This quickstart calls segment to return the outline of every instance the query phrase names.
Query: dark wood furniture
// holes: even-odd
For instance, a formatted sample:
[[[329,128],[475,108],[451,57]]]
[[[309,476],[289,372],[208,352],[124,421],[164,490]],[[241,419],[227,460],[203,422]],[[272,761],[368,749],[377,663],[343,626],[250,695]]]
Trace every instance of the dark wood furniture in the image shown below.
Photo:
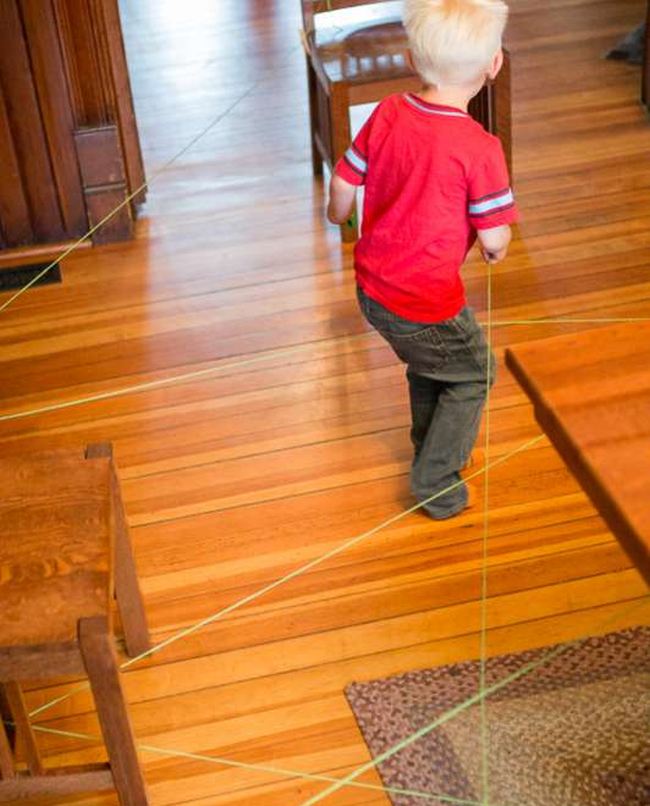
[[[138,762],[133,734],[120,680],[112,630],[112,597],[116,597],[129,654],[135,655],[149,649],[150,643],[117,477],[109,444],[89,445],[85,452],[68,450],[0,460],[2,547],[0,551],[0,704],[5,722],[0,722],[0,801],[115,788],[123,806],[145,806],[148,802],[144,781]],[[45,770],[23,699],[21,681],[81,673],[87,673],[109,759],[108,764],[84,768]],[[27,770],[18,768],[15,751],[17,739],[22,740]]]
[[[349,109],[354,105],[376,102],[392,92],[417,91],[421,83],[410,69],[405,56],[407,48],[406,36],[401,21],[401,3],[382,0],[301,0],[302,5],[310,113],[313,170],[315,175],[322,174],[324,161],[331,168],[347,149],[351,139]],[[490,131],[500,136],[510,167],[512,162],[510,75],[510,60],[507,54],[504,67],[495,84],[484,88],[470,106],[470,113]],[[357,236],[356,214],[340,229],[343,241],[354,241]],[[332,10],[342,16],[333,19],[323,13]]]
[[[645,34],[645,38],[643,50],[643,73],[641,87],[641,99],[646,107],[650,109],[650,0],[648,0],[648,9],[646,15]]]
[[[144,172],[129,82],[117,0],[1,0],[0,5],[0,250],[79,238],[144,182]],[[125,239],[132,235],[134,209],[145,197],[141,193],[92,236],[95,243]]]
[[[640,324],[624,324],[520,345],[506,350],[506,363],[534,404],[536,418],[596,507],[646,580],[650,585],[650,323]]]

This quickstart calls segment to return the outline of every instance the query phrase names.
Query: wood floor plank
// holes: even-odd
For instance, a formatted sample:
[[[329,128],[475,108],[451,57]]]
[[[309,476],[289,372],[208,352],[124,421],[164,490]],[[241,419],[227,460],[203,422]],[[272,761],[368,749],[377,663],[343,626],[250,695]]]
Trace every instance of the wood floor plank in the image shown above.
[[[355,309],[352,251],[324,221],[323,181],[312,179],[303,56],[298,38],[299,4],[292,0],[267,5],[236,0],[121,0],[122,13],[144,155],[150,176],[220,115],[226,115],[152,183],[132,242],[75,252],[63,261],[63,283],[29,290],[0,316],[2,369],[0,447],[4,455],[113,440],[153,638],[161,642],[251,595],[254,599],[123,672],[138,741],[159,747],[340,778],[367,760],[369,755],[342,692],[348,683],[476,658],[480,653],[481,575],[485,517],[485,429],[474,455],[475,507],[442,524],[414,512],[259,597],[255,593],[411,507],[407,400],[402,367]],[[645,0],[512,0],[508,45],[513,55],[514,185],[523,217],[507,261],[489,270],[474,253],[464,270],[469,302],[485,324],[488,274],[492,284],[492,342],[501,365],[492,395],[488,459],[499,461],[540,434],[529,403],[501,361],[505,347],[543,337],[600,327],[598,319],[650,317],[650,124],[639,103],[640,72],[601,56],[644,17]],[[490,469],[487,578],[487,652],[494,655],[550,645],[650,622],[648,590],[546,439]],[[154,806],[298,806],[327,784],[141,751]],[[79,691],[37,717],[46,728],[97,734],[98,728],[88,691]],[[39,735],[48,763],[102,759],[101,745],[69,737]],[[73,680],[34,681],[26,695],[32,709],[72,690]],[[390,803],[380,791],[344,788],[329,800],[335,806]],[[116,806],[112,793],[39,801],[45,806]],[[118,395],[119,390],[203,370],[180,383]],[[373,771],[362,779],[380,785]],[[368,110],[353,114],[356,127]]]

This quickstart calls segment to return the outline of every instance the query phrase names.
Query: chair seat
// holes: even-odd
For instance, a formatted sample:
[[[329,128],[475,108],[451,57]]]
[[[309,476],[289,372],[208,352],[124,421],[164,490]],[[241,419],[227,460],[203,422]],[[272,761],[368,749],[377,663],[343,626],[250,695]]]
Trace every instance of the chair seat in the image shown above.
[[[312,34],[310,45],[314,56],[320,64],[329,81],[333,83],[344,81],[353,84],[369,83],[415,77],[406,60],[407,39],[399,14],[385,12],[381,17],[377,15],[363,22],[335,25],[317,30]]]
[[[0,460],[0,527],[2,533],[0,555],[0,646],[7,647],[76,642],[79,619],[97,616],[109,617],[113,586],[111,576],[111,514],[110,459],[80,460],[79,451],[70,450]]]

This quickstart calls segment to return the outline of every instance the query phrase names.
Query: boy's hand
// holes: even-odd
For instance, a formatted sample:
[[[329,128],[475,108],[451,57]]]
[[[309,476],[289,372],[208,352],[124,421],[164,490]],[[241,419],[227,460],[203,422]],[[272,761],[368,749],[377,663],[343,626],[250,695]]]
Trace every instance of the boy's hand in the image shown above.
[[[499,262],[505,258],[507,254],[512,235],[510,226],[506,225],[496,227],[482,230],[478,230],[477,235],[481,252],[486,263],[495,264]]]
[[[503,260],[507,255],[508,249],[509,248],[505,247],[499,250],[493,251],[488,250],[480,246],[481,253],[485,262],[489,264],[496,264]]]
[[[356,199],[356,186],[347,182],[338,175],[333,174],[330,184],[330,195],[327,213],[328,220],[334,224],[344,224],[349,218],[353,210]]]

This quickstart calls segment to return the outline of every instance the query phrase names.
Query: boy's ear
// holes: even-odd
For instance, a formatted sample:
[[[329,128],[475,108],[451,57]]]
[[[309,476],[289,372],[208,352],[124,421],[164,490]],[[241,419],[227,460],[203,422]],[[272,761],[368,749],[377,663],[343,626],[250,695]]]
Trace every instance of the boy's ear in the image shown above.
[[[411,50],[408,48],[405,53],[405,56],[406,62],[408,66],[413,72],[417,72],[414,63]]]
[[[494,56],[491,63],[488,75],[489,80],[495,80],[497,76],[502,68],[504,61],[504,57],[503,50],[500,48]]]

